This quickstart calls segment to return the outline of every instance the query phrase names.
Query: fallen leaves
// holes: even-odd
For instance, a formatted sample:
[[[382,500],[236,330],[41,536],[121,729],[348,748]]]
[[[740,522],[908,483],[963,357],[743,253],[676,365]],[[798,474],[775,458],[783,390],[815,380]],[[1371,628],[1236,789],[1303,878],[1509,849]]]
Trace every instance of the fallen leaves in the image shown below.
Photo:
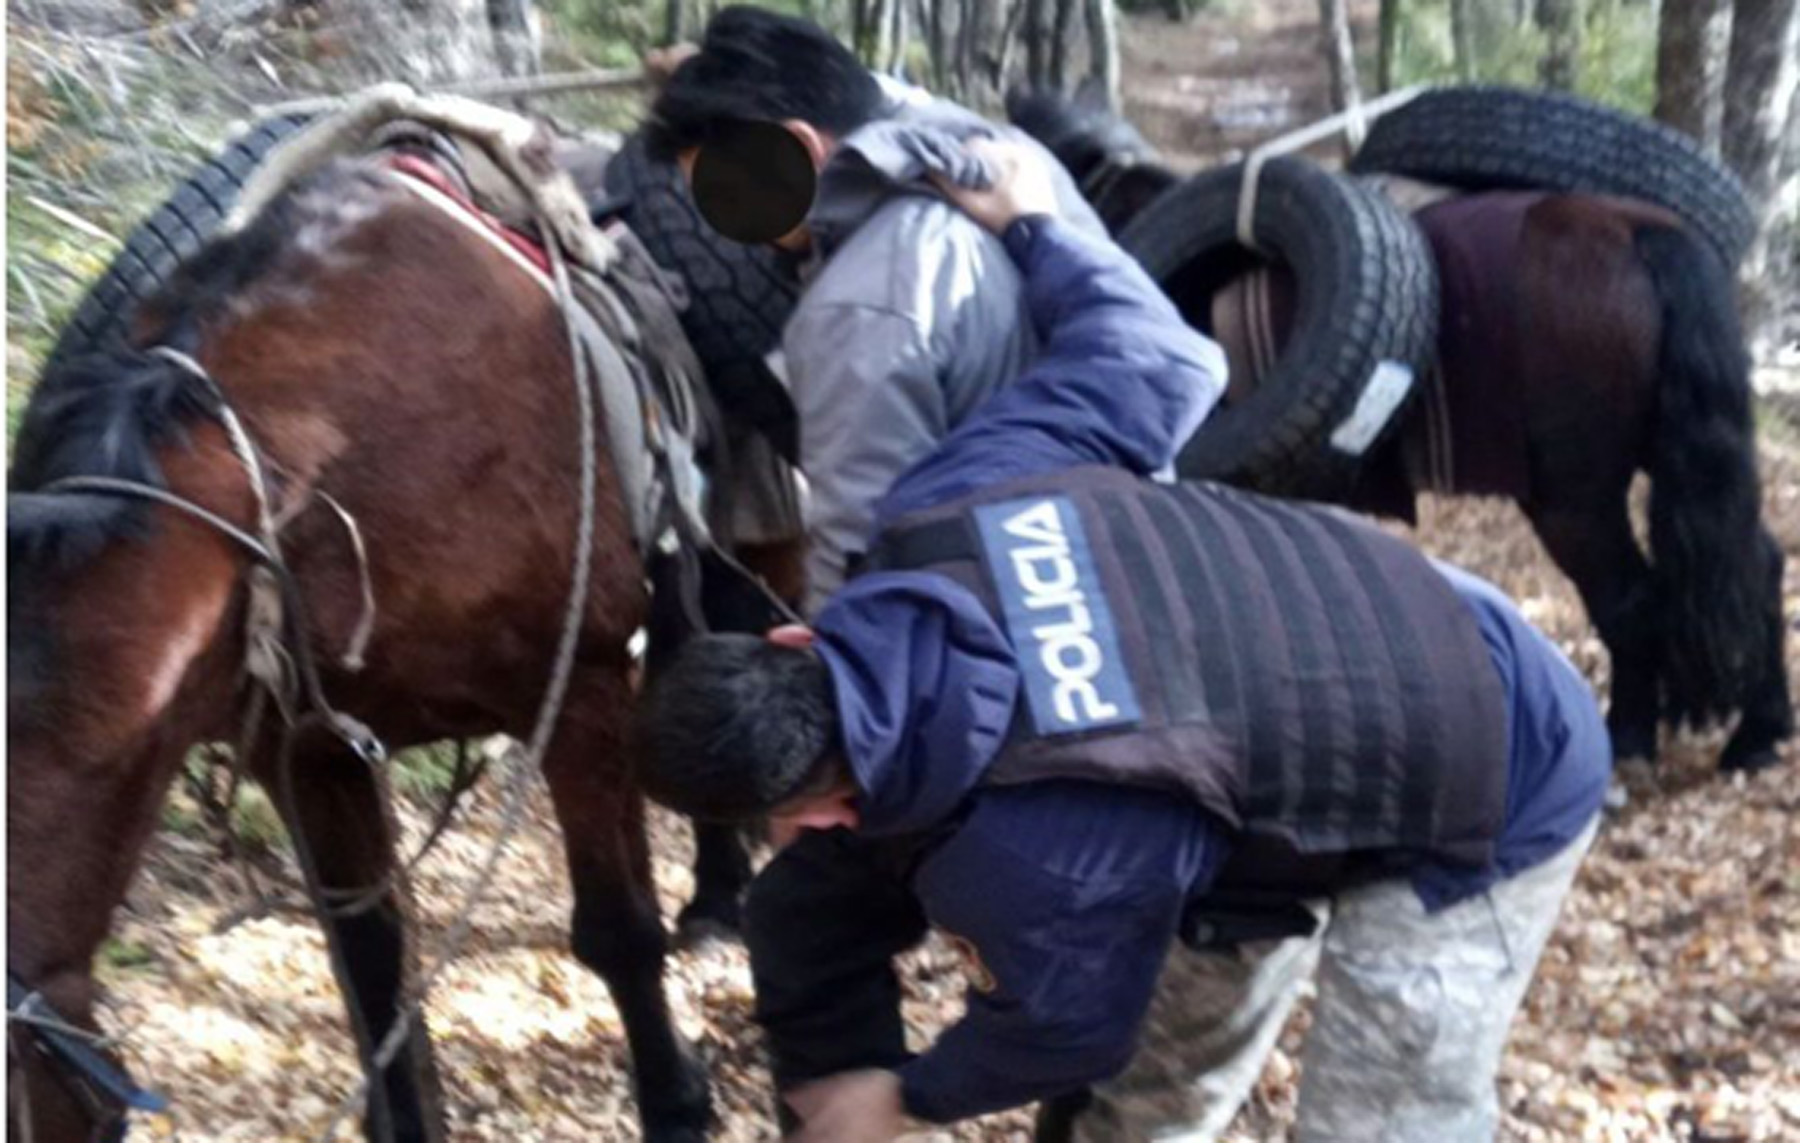
[[[1626,806],[1610,818],[1581,874],[1522,1011],[1501,1072],[1502,1139],[1515,1143],[1582,1140],[1598,1143],[1761,1143],[1800,1137],[1800,789],[1790,748],[1784,765],[1763,775],[1720,778],[1713,771],[1719,736],[1666,741],[1661,764],[1621,769]],[[167,834],[158,841],[115,934],[121,948],[147,951],[108,967],[109,1021],[124,1034],[136,1075],[173,1097],[173,1111],[134,1123],[132,1140],[313,1140],[356,1080],[341,1009],[316,929],[296,917],[272,915],[214,936],[211,924],[238,900],[211,847]],[[428,1007],[455,1140],[622,1140],[636,1138],[636,1112],[619,1018],[603,986],[567,954],[568,882],[546,805],[535,806],[536,823],[505,862],[462,958],[447,970]],[[713,944],[672,957],[666,979],[677,1021],[711,1068],[722,1142],[774,1139],[745,956],[740,948]],[[1510,504],[1429,500],[1418,538],[1430,549],[1499,582],[1598,683],[1607,679],[1605,659],[1566,580],[1547,562]],[[464,879],[486,849],[499,815],[491,790],[479,791],[462,825],[414,878],[430,950],[449,922]],[[1241,1143],[1286,1139],[1304,1069],[1302,1004],[1229,1138]],[[906,1015],[921,1046],[957,1015],[965,980],[952,951],[936,941],[906,960]],[[658,814],[652,828],[664,914],[672,917],[691,886],[691,842],[684,824]],[[1777,446],[1765,458],[1772,524],[1791,554],[1800,549],[1800,462]],[[1022,1142],[1029,1138],[1029,1115],[1018,1111],[920,1138]],[[1789,595],[1800,599],[1800,559],[1789,559]],[[428,815],[407,810],[415,834]]]

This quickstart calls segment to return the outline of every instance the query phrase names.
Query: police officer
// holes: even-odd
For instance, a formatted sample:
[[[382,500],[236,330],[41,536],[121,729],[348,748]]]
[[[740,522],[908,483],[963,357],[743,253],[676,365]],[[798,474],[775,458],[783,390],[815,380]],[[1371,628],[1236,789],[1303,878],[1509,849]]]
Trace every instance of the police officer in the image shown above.
[[[1142,478],[1167,464],[1206,408],[1192,371],[1211,367],[1211,350],[1124,255],[1061,224],[1029,157],[992,143],[984,157],[1004,175],[993,190],[948,193],[1000,236],[1019,266],[1044,350],[1033,367],[961,425],[879,503],[869,564],[804,628],[694,642],[648,694],[641,731],[646,789],[662,802],[701,818],[773,817],[778,835],[847,830],[875,847],[891,877],[884,892],[822,859],[772,862],[752,892],[752,959],[777,1080],[804,1140],[890,1140],[912,1119],[941,1123],[1078,1091],[1128,1068],[1155,1078],[1109,1089],[1074,1122],[1077,1135],[1116,1139],[1205,1132],[1185,1093],[1206,1080],[1169,1066],[1159,1044],[1181,1035],[1186,1007],[1216,1012],[1214,964],[1320,926],[1319,995],[1305,1056],[1298,1131],[1302,1139],[1471,1140],[1491,1138],[1498,1118],[1493,1081],[1508,1029],[1593,831],[1611,763],[1604,726],[1584,680],[1498,591],[1344,515],[1202,485],[1166,486]],[[906,1051],[891,960],[934,927],[964,956],[970,981],[965,1017],[917,1057]],[[783,916],[755,918],[759,896],[782,903]],[[1322,928],[1306,901],[1333,901]]]

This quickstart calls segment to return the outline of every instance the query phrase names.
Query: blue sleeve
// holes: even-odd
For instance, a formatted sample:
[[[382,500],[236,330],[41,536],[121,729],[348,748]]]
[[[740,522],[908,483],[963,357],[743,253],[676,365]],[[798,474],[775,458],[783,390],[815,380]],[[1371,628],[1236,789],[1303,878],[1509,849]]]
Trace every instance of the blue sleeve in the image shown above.
[[[991,398],[947,437],[936,451],[904,474],[877,509],[877,524],[995,483],[1081,465],[1106,465],[1148,474],[1168,466],[1225,389],[1226,363],[1220,347],[1192,328],[1137,264],[1113,243],[1091,238],[1055,218],[1036,216],[1018,220],[1005,232],[1004,243],[1025,277],[1028,307],[1043,347],[1031,369]]]
[[[970,979],[966,1015],[926,1052],[900,1069],[906,1108],[915,1118],[946,1122],[1047,1098],[1111,1077],[1127,1065],[1191,886],[1208,877],[1221,854],[1219,837],[1200,811],[1163,795],[1058,781],[984,792],[963,827],[923,864],[914,883],[928,916],[964,958]]]

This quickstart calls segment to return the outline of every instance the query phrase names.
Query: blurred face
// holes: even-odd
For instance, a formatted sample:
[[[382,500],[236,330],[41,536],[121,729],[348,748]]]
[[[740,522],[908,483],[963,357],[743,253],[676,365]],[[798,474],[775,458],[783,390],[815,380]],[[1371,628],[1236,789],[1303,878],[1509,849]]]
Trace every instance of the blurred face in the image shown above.
[[[790,119],[779,123],[751,123],[740,136],[712,146],[713,152],[703,157],[701,148],[691,148],[678,154],[677,161],[705,217],[717,230],[734,240],[764,242],[795,254],[809,251],[813,239],[804,219],[811,202],[812,188],[834,145],[832,138],[804,121]],[[769,236],[763,224],[768,217],[792,218],[794,222]],[[760,235],[750,240],[742,231],[746,226]]]

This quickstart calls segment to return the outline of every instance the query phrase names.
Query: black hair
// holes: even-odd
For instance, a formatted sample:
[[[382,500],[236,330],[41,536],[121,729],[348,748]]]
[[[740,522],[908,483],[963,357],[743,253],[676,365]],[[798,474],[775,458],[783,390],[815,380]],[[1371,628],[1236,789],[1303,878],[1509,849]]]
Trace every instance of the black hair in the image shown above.
[[[754,7],[734,6],[721,9],[707,26],[699,51],[677,67],[655,102],[642,132],[650,156],[667,161],[681,152],[704,144],[721,125],[734,121],[799,119],[840,138],[877,117],[885,101],[879,83],[847,47],[815,23]]]
[[[641,787],[654,800],[700,820],[735,821],[760,817],[785,800],[826,784],[839,757],[839,725],[828,668],[812,650],[777,645],[756,634],[713,634],[692,638],[649,686],[636,723]]]

